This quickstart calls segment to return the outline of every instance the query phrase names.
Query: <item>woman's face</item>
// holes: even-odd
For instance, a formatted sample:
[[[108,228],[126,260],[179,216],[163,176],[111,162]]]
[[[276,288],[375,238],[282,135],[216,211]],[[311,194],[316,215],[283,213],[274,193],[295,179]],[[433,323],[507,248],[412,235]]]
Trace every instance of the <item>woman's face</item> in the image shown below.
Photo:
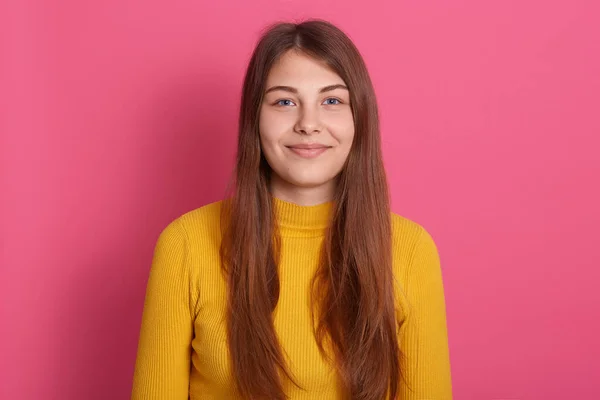
[[[272,180],[272,190],[278,197],[297,202],[317,203],[331,198],[335,186],[334,179],[342,169],[350,150],[354,136],[354,123],[351,109],[349,92],[344,81],[324,64],[298,52],[290,51],[282,56],[269,72],[266,84],[266,90],[260,112],[259,124],[260,138],[263,154],[273,171]],[[322,147],[320,149],[306,150],[299,149],[301,145]]]

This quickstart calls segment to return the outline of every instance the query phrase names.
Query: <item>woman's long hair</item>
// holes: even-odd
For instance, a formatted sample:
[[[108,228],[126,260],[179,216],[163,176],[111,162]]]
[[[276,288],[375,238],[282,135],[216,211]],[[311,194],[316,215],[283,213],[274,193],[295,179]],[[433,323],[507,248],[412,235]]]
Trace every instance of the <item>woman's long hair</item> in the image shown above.
[[[396,398],[399,385],[401,355],[397,339],[398,322],[395,315],[391,245],[391,223],[387,182],[381,153],[378,112],[374,90],[363,59],[351,40],[337,27],[323,20],[310,20],[300,23],[279,23],[272,25],[265,31],[252,55],[244,80],[239,119],[239,132],[236,165],[233,177],[235,185],[232,195],[223,202],[221,259],[228,286],[227,328],[232,370],[240,394],[247,399],[286,399],[281,380],[282,374],[296,384],[285,362],[273,323],[273,312],[277,304],[280,290],[278,272],[280,240],[275,221],[275,212],[270,190],[271,170],[261,151],[258,120],[268,73],[280,56],[290,50],[296,50],[324,62],[343,79],[349,89],[355,132],[353,144],[343,169],[338,176],[331,218],[322,247],[319,267],[312,283],[313,319],[318,314],[314,331],[321,353],[335,364],[348,398],[354,400]],[[328,341],[334,354],[327,354],[324,341]]]

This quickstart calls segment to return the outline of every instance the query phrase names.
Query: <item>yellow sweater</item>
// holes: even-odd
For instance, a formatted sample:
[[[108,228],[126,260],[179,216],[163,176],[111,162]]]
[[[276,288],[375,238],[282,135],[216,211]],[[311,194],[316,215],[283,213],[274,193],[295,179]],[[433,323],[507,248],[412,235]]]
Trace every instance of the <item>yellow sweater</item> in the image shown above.
[[[162,231],[156,244],[146,294],[132,392],[132,400],[237,399],[231,373],[226,340],[226,285],[221,273],[219,258],[219,224],[221,200],[193,210],[177,218]],[[400,400],[426,399],[445,400],[452,398],[444,290],[437,248],[428,232],[415,222],[392,212],[394,270],[399,318],[408,313],[407,321],[399,334],[400,349],[406,356],[401,366],[412,388],[412,393],[401,380]],[[309,302],[309,283],[316,270],[319,250],[324,238],[323,234],[332,202],[311,206],[302,206],[274,198],[282,240],[280,272],[280,298],[276,310],[274,324],[292,372],[305,392],[288,382],[284,382],[289,399],[341,399],[339,384],[333,369],[322,359],[312,332]]]

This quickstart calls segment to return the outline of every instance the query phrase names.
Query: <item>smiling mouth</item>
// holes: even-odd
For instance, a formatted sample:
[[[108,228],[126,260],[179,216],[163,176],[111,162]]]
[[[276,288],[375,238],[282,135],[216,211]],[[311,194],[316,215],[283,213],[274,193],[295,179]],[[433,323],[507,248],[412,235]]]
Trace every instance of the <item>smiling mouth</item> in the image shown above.
[[[331,147],[325,147],[305,148],[293,147],[289,147],[285,146],[289,149],[295,154],[301,157],[306,158],[314,158],[320,155],[330,148]]]

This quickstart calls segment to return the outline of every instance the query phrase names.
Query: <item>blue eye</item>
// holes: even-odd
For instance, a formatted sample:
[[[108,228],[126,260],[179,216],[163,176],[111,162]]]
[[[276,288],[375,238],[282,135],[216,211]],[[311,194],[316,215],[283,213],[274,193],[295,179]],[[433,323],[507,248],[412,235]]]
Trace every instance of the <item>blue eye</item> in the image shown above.
[[[287,99],[281,99],[283,100],[278,100],[276,103],[276,105],[285,106],[291,105],[294,103],[291,100]],[[288,102],[290,103],[286,103],[282,104],[282,102]]]
[[[289,99],[280,99],[282,100],[278,100],[273,104],[275,105],[285,107],[287,106],[291,106],[295,105],[294,102]],[[327,98],[324,102],[325,105],[338,105],[343,103],[338,99],[336,98]]]

